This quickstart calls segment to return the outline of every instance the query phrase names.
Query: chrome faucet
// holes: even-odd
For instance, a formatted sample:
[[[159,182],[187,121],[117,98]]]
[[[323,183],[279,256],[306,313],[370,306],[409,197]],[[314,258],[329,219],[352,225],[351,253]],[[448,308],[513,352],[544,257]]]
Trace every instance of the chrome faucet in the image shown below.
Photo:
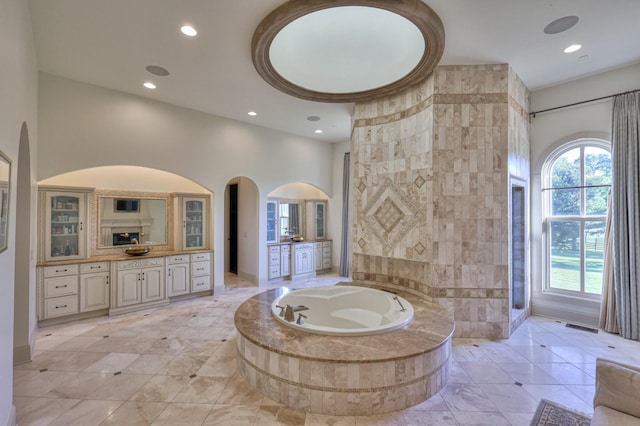
[[[285,320],[289,322],[293,322],[295,319],[295,312],[309,310],[309,308],[303,305],[299,305],[295,307],[291,307],[293,306],[287,304],[285,309],[281,310],[280,316],[283,316]]]
[[[298,325],[302,325],[304,324],[304,320],[305,318],[306,320],[307,316],[300,313],[298,315],[298,319],[296,320],[296,324]]]
[[[398,297],[399,296],[395,296],[394,295],[393,300],[397,301],[401,308],[401,312],[405,312],[406,310],[406,309],[401,302]]]

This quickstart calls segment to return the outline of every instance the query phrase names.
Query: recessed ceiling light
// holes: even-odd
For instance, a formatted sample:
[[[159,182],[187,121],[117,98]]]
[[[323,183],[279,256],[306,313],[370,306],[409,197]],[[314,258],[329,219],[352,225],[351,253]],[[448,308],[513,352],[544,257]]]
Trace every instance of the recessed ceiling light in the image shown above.
[[[251,111],[247,113],[249,114],[247,115],[252,116],[257,116],[257,113],[255,111]]]
[[[319,121],[321,117],[317,116],[311,115],[313,116],[308,116],[307,119],[309,121],[316,122],[314,121]]]
[[[146,70],[150,73],[159,76],[168,76],[170,72],[166,69],[160,66],[156,65],[148,65],[147,67],[146,65]]]
[[[577,44],[574,44],[564,49],[564,53],[571,53],[579,50],[580,48],[581,50],[581,45]]]
[[[143,84],[144,86],[145,87],[149,89],[155,89],[156,87],[156,85],[152,82],[148,81]]]
[[[323,133],[323,131],[319,129],[317,130],[315,130],[316,135],[317,134],[319,134]]]
[[[566,16],[555,20],[548,24],[544,29],[544,33],[549,35],[556,34],[566,31],[574,26],[578,23],[579,19],[577,16]]]
[[[189,37],[193,37],[197,35],[197,32],[194,27],[193,27],[189,25],[183,25],[180,30],[183,34],[189,36]]]

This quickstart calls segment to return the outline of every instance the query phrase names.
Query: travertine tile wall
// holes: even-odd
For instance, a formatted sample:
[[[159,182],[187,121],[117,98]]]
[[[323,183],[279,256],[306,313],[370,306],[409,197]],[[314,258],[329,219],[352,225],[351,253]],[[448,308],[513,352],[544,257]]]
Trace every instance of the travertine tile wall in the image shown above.
[[[509,173],[528,180],[528,91],[507,64],[470,66],[440,66],[420,85],[400,94],[373,102],[355,105],[352,140],[353,178],[353,279],[388,282],[418,291],[452,311],[456,322],[456,336],[498,338],[510,336],[509,275]]]

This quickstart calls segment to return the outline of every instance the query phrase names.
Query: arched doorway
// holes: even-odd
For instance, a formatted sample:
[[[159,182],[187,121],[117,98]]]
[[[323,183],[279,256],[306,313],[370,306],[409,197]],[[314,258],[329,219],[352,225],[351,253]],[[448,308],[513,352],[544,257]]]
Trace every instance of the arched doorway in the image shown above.
[[[227,183],[225,190],[225,286],[238,286],[257,285],[259,264],[258,259],[259,233],[259,195],[257,185],[250,179],[246,177],[235,177]]]
[[[14,364],[24,363],[31,360],[32,350],[32,343],[37,322],[35,311],[35,275],[31,272],[35,270],[35,265],[31,265],[31,246],[35,237],[32,233],[35,221],[35,213],[32,204],[31,161],[28,130],[27,123],[23,122],[20,134],[17,168],[16,207],[16,212],[28,212],[32,214],[16,214],[15,270],[14,297]]]

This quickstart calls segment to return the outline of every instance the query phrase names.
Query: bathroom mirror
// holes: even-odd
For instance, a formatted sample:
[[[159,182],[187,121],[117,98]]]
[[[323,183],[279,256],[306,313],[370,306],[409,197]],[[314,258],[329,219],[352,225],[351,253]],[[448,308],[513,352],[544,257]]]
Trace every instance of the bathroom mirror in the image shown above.
[[[98,212],[99,221],[98,226],[99,230],[98,239],[100,247],[110,247],[135,244],[167,244],[167,199],[139,198],[127,195],[120,197],[99,197]]]
[[[302,205],[299,203],[280,202],[279,207],[280,233],[281,239],[288,239],[296,235],[302,234],[302,216],[303,218]]]
[[[10,178],[11,174],[11,162],[7,156],[2,152],[0,150],[0,252],[4,251],[7,247],[9,212]]]

